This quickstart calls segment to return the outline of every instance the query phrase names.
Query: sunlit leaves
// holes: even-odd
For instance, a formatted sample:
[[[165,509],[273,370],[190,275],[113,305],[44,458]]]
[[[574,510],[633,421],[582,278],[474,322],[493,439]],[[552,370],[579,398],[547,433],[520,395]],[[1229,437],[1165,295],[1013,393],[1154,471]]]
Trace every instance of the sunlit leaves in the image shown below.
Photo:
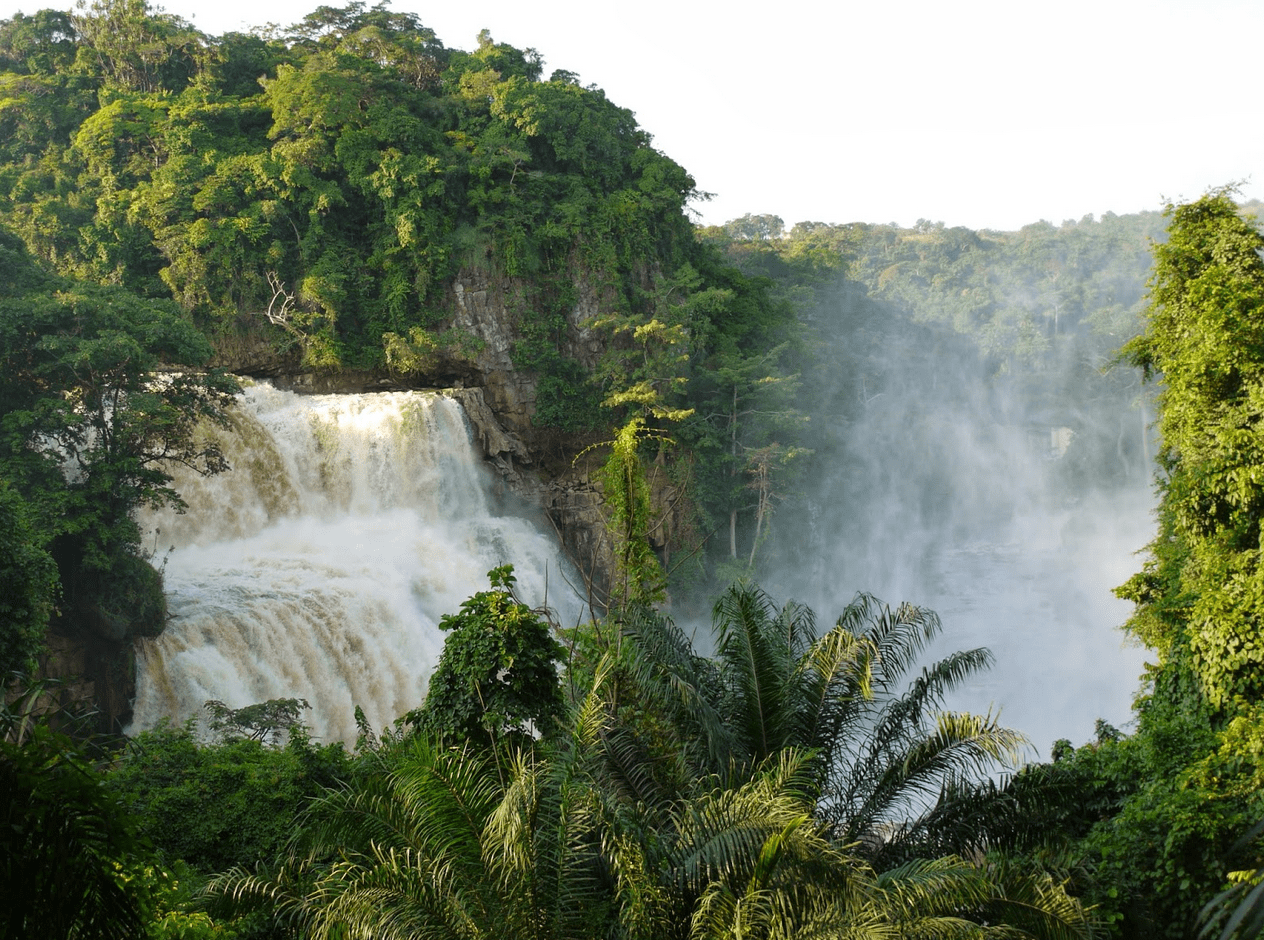
[[[1159,564],[1144,582],[1130,582],[1130,596],[1140,602],[1137,626],[1165,649],[1187,644],[1208,701],[1217,709],[1227,707],[1235,696],[1255,695],[1264,654],[1257,639],[1264,595],[1259,562],[1260,519],[1264,516],[1264,445],[1258,428],[1264,411],[1264,334],[1260,313],[1264,308],[1264,239],[1254,225],[1241,218],[1228,192],[1219,191],[1187,205],[1170,207],[1169,239],[1156,247],[1148,331],[1126,347],[1131,359],[1160,375],[1163,385],[1159,398],[1162,462],[1169,472],[1162,485],[1164,529],[1152,549]],[[1165,626],[1147,614],[1161,609],[1167,616]],[[1188,596],[1188,605],[1171,605],[1175,593]],[[1161,595],[1145,589],[1147,584],[1164,589]]]

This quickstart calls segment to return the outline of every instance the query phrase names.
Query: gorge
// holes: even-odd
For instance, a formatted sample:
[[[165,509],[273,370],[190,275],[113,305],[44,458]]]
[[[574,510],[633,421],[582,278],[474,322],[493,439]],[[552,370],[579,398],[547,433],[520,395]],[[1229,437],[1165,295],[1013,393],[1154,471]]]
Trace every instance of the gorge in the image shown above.
[[[143,519],[146,543],[164,563],[172,619],[160,638],[137,640],[137,686],[133,730],[194,716],[209,698],[237,707],[271,698],[298,697],[311,702],[310,724],[317,739],[353,741],[355,706],[379,729],[420,702],[444,641],[436,622],[485,585],[484,574],[498,564],[514,564],[524,601],[551,606],[562,625],[586,617],[584,578],[557,539],[562,507],[530,470],[508,470],[505,452],[527,453],[503,429],[479,390],[297,394],[262,381],[249,384],[220,440],[233,470],[216,476],[176,475],[189,512],[152,514]],[[1091,451],[1092,424],[1105,425],[1120,454],[1147,450],[1144,413],[1124,395],[1108,402],[1092,415],[1068,415],[1080,428],[1041,426],[1041,417],[997,406],[995,385],[985,374],[962,369],[940,378],[938,395],[918,381],[900,386],[880,376],[884,390],[845,426],[852,446],[845,466],[820,474],[777,521],[779,544],[796,531],[809,532],[798,557],[775,544],[766,583],[776,596],[806,601],[827,622],[859,591],[931,607],[945,622],[937,653],[985,645],[997,655],[997,667],[954,699],[953,707],[996,712],[1033,741],[1032,758],[1047,756],[1054,738],[1090,736],[1096,719],[1123,726],[1143,653],[1125,646],[1118,630],[1128,606],[1109,594],[1135,567],[1134,554],[1151,538],[1151,494],[1143,460],[1114,456],[1118,472],[1072,473],[1069,468]],[[705,614],[682,621],[697,638],[706,637]],[[465,406],[481,416],[477,430],[466,417]]]

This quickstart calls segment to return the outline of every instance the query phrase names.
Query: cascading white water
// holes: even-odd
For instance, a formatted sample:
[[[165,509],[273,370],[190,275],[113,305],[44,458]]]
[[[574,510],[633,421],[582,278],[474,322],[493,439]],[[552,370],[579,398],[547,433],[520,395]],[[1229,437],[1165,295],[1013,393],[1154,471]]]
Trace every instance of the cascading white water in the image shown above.
[[[565,564],[554,540],[524,518],[499,512],[459,404],[434,393],[300,396],[257,383],[246,390],[220,439],[233,470],[215,477],[178,474],[175,485],[189,506],[186,514],[158,513],[141,520],[157,547],[172,545],[164,570],[171,620],[161,637],[139,642],[133,730],[152,727],[165,717],[180,721],[196,714],[210,698],[238,707],[275,698],[307,698],[313,709],[304,715],[317,739],[354,741],[356,705],[377,728],[422,703],[429,674],[442,651],[444,636],[436,624],[475,591],[487,589],[487,570],[512,562],[523,601],[560,607],[564,621],[574,622],[579,609],[564,581]]]

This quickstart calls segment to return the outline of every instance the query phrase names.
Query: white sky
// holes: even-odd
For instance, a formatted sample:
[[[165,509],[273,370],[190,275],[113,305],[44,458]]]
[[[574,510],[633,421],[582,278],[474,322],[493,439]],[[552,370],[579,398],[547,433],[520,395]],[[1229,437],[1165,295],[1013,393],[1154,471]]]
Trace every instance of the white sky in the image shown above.
[[[1014,229],[1030,222],[1161,208],[1164,198],[1196,197],[1209,187],[1244,180],[1243,197],[1264,199],[1264,121],[1258,120],[1258,43],[1264,32],[1264,4],[1256,0],[966,0],[812,0],[755,4],[713,0],[648,0],[617,4],[588,0],[396,0],[391,9],[415,12],[447,47],[471,49],[485,26],[496,40],[541,51],[547,74],[565,68],[635,113],[660,149],[683,165],[714,199],[695,205],[704,223],[718,223],[749,212],[778,214],[786,221],[914,223],[919,218],[976,228]],[[270,21],[288,26],[319,5],[319,0],[218,1],[170,0],[160,5],[213,35]],[[67,7],[67,0],[0,0],[0,19],[46,6]]]

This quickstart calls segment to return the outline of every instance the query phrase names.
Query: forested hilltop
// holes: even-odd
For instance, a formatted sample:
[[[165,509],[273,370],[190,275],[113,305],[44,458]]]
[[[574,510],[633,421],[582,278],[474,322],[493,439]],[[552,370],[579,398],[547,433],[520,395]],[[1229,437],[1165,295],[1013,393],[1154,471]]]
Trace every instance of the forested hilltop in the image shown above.
[[[773,514],[818,467],[851,460],[848,427],[884,388],[966,368],[988,377],[998,418],[1042,408],[1073,431],[1076,452],[1066,466],[1122,474],[1146,465],[1140,433],[1103,425],[1093,399],[1135,397],[1135,374],[1100,372],[1113,351],[1134,334],[1157,214],[1028,227],[1019,233],[978,233],[927,223],[903,232],[894,226],[799,224],[786,236],[779,220],[749,217],[698,237],[687,216],[694,181],[638,128],[633,115],[562,69],[545,76],[539,56],[482,37],[472,53],[448,48],[414,16],[360,4],[319,10],[287,30],[210,37],[139,2],[103,2],[72,15],[49,11],[13,18],[0,33],[0,221],[23,241],[31,257],[64,278],[115,286],[147,300],[172,301],[212,345],[212,364],[251,374],[305,371],[367,384],[480,386],[503,426],[525,444],[507,455],[565,478],[571,457],[621,429],[655,460],[643,493],[612,502],[633,514],[644,497],[656,557],[635,561],[616,536],[580,562],[610,571],[663,564],[681,588],[722,584],[779,549]]]
[[[1195,937],[1207,902],[1215,934],[1241,898],[1258,934],[1261,849],[1243,836],[1263,816],[1259,660],[1260,377],[1264,239],[1226,192],[1161,212],[1033,224],[1017,232],[801,222],[752,215],[709,229],[691,224],[694,181],[603,91],[483,33],[471,52],[445,46],[416,16],[362,3],[322,8],[288,28],[211,37],[139,0],[97,0],[72,14],[46,10],[0,22],[0,666],[24,673],[68,634],[117,702],[96,702],[111,717],[125,712],[130,643],[167,622],[160,560],[134,520],[138,507],[178,504],[170,461],[209,475],[231,469],[203,429],[228,422],[239,374],[303,377],[327,387],[414,388],[461,384],[476,392],[509,443],[490,455],[509,476],[599,495],[602,548],[586,559],[601,597],[594,622],[559,630],[519,601],[508,565],[441,624],[449,637],[426,700],[386,729],[357,713],[355,746],[312,741],[300,699],[207,705],[206,739],[189,723],[106,740],[75,724],[72,690],[48,679],[9,681],[0,718],[2,936],[131,937]],[[1154,651],[1131,736],[1101,723],[1094,741],[996,781],[1023,744],[993,716],[941,712],[946,695],[989,665],[986,650],[964,650],[921,668],[939,621],[929,610],[865,597],[817,616],[740,578],[821,579],[820,507],[881,477],[914,502],[946,457],[945,416],[964,411],[1058,453],[1040,484],[1054,503],[1089,478],[1109,490],[1160,471],[1160,531],[1142,571],[1121,589],[1138,607],[1127,628]],[[716,598],[707,655],[664,611],[682,616]],[[926,498],[924,517],[952,516],[951,500]],[[1157,402],[1141,389],[1145,373],[1161,382]]]
[[[416,386],[482,386],[496,414],[536,461],[553,454],[555,472],[564,472],[576,452],[632,422],[631,439],[691,413],[707,415],[693,433],[714,440],[726,473],[734,451],[734,430],[723,419],[734,381],[745,387],[782,368],[793,312],[695,238],[686,210],[695,185],[683,169],[655,149],[630,112],[561,69],[544,78],[539,56],[481,37],[474,52],[448,49],[412,15],[359,5],[321,9],[285,32],[211,37],[140,3],[102,3],[74,16],[48,11],[6,22],[0,40],[4,95],[0,102],[0,221],[23,241],[32,258],[66,278],[116,286],[144,299],[172,300],[212,344],[212,363],[251,374],[305,371]],[[658,505],[673,504],[676,518],[655,527],[655,544],[664,557],[697,549],[699,523],[678,497],[689,468],[675,468],[678,479],[652,485]],[[698,505],[725,516],[736,508],[727,488],[708,484]],[[690,375],[719,372],[737,370],[717,386],[692,386]],[[748,450],[767,443],[753,426],[738,435]],[[583,562],[610,570],[613,545]]]

